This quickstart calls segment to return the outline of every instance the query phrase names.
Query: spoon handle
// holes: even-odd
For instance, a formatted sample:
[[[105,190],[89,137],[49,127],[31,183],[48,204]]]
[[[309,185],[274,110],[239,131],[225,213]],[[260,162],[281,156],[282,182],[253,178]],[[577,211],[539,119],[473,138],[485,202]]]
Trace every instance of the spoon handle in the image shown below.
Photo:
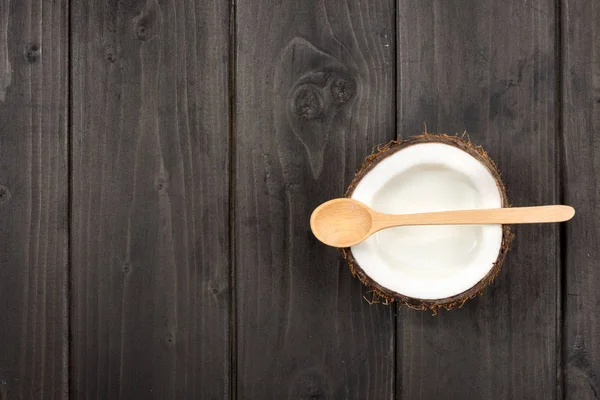
[[[371,232],[375,232],[385,228],[395,226],[418,225],[452,225],[475,224],[513,224],[562,222],[570,219],[574,216],[575,211],[572,207],[563,205],[552,205],[548,206],[523,207],[490,209],[464,210],[398,215],[374,213]]]

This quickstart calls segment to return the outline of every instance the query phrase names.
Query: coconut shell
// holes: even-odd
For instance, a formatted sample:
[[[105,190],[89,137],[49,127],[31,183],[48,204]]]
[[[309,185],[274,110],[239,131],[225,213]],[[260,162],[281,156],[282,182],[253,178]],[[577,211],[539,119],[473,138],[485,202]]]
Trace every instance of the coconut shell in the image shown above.
[[[365,273],[353,256],[351,248],[345,248],[341,249],[343,256],[347,260],[352,274],[373,292],[374,300],[378,297],[383,299],[385,304],[397,301],[411,308],[421,310],[431,310],[435,313],[441,308],[451,309],[457,306],[462,307],[466,301],[481,293],[495,279],[501,268],[513,237],[511,232],[510,225],[503,225],[503,231],[501,248],[494,264],[486,276],[469,289],[457,295],[447,298],[431,300],[409,297],[393,291],[380,285]],[[368,173],[382,160],[398,151],[413,145],[423,143],[442,143],[456,147],[468,153],[484,165],[490,172],[496,182],[501,197],[502,207],[509,207],[506,190],[497,167],[481,146],[476,146],[463,137],[440,134],[425,133],[403,140],[390,142],[377,148],[377,152],[369,156],[357,172],[344,196],[348,198],[353,194],[354,190],[363,177]]]

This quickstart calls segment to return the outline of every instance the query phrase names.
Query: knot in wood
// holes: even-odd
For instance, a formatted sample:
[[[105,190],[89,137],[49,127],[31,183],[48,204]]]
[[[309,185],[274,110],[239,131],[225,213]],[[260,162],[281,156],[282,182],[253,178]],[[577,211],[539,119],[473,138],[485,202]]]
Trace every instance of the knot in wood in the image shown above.
[[[354,81],[350,78],[338,77],[334,79],[331,85],[330,90],[332,97],[333,103],[340,105],[347,103],[354,95],[356,86]]]
[[[37,62],[39,59],[41,54],[39,45],[35,43],[28,43],[25,47],[24,52],[24,56],[27,61],[32,64]]]
[[[174,333],[170,332],[172,333],[169,333],[165,336],[164,341],[167,347],[174,347],[176,342],[176,338]]]
[[[114,51],[112,48],[108,48],[106,51],[106,59],[109,63],[113,64],[116,60],[116,54],[115,56]]]
[[[142,41],[146,41],[150,38],[151,34],[150,28],[148,27],[144,21],[138,21],[135,25],[134,30],[135,36],[138,40]]]
[[[159,191],[161,191],[165,190],[167,186],[166,179],[161,177],[160,177],[156,179],[155,184],[155,189]]]
[[[323,112],[324,107],[322,98],[316,88],[312,85],[308,84],[303,84],[295,92],[292,99],[292,109],[295,115],[302,119],[306,119],[310,120],[320,118]]]
[[[9,189],[5,186],[4,185],[0,185],[0,205],[9,201],[11,196]]]
[[[207,288],[210,293],[215,296],[219,294],[222,290],[218,283],[211,281],[209,281],[207,285]]]

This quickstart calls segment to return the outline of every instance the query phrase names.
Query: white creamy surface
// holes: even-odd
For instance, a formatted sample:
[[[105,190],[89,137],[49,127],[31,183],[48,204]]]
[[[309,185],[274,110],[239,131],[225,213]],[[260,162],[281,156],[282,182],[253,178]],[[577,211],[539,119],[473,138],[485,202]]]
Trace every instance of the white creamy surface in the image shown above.
[[[351,249],[355,259],[367,275],[384,287],[407,296],[424,299],[441,299],[459,294],[472,287],[488,273],[496,260],[501,246],[502,236],[501,225],[457,225],[453,226],[427,226],[390,228],[379,232]],[[402,214],[437,211],[501,207],[501,195],[490,172],[471,155],[455,147],[439,143],[424,143],[410,146],[385,158],[364,177],[355,189],[352,198],[360,201],[380,212]]]

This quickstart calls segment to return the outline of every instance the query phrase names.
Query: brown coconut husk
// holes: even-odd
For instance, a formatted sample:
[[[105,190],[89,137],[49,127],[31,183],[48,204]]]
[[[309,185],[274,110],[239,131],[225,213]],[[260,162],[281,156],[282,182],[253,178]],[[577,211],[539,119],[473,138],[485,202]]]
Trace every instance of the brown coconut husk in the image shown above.
[[[383,303],[388,304],[396,301],[413,309],[422,310],[432,310],[435,314],[441,307],[449,310],[457,306],[462,307],[466,301],[482,293],[485,288],[495,279],[501,268],[513,237],[510,225],[503,225],[503,232],[501,248],[493,266],[485,277],[472,287],[464,292],[451,297],[432,300],[409,297],[393,291],[380,285],[368,276],[356,261],[350,248],[341,249],[343,256],[347,261],[353,275],[372,291],[373,299],[369,303],[378,302],[377,298],[383,299]],[[378,147],[376,152],[369,156],[357,172],[346,192],[345,197],[349,198],[362,178],[369,172],[382,160],[400,150],[419,143],[442,143],[456,147],[468,153],[479,161],[489,170],[497,184],[501,197],[503,207],[509,207],[506,193],[506,189],[496,165],[481,146],[474,146],[468,137],[463,136],[452,136],[441,134],[424,133],[404,140],[393,141]]]

